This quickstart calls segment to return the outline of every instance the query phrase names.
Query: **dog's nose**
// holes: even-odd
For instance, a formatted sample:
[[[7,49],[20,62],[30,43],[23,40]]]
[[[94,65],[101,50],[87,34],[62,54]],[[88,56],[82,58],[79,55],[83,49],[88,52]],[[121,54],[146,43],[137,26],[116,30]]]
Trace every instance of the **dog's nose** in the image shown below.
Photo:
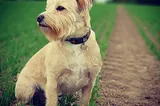
[[[44,17],[45,16],[41,15],[37,17],[37,22],[39,22],[39,23],[43,21]]]

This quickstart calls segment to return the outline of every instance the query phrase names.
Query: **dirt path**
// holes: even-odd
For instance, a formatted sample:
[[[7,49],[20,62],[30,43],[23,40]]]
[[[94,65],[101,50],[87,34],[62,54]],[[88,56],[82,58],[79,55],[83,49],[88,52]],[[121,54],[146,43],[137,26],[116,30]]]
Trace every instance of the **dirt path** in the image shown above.
[[[126,12],[122,7],[118,7],[118,11],[116,23],[111,36],[108,49],[107,50],[107,54],[104,60],[104,64],[100,79],[100,86],[101,90],[100,93],[100,97],[96,104],[99,106],[160,106],[160,62],[156,60],[154,56],[148,49],[140,35],[136,26]]]

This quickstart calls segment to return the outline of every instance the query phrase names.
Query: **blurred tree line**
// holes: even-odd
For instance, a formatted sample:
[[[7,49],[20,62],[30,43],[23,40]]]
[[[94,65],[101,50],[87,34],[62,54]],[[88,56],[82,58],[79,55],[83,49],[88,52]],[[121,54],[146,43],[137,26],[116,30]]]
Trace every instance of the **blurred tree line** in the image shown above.
[[[156,5],[160,5],[160,0],[107,0],[105,1],[117,2],[130,3],[144,4]],[[0,0],[1,1],[47,1],[45,0]],[[95,0],[94,0],[92,1],[97,1]]]
[[[156,5],[160,5],[160,0],[113,0],[113,2],[124,2],[128,3],[126,2],[132,3],[145,4]]]

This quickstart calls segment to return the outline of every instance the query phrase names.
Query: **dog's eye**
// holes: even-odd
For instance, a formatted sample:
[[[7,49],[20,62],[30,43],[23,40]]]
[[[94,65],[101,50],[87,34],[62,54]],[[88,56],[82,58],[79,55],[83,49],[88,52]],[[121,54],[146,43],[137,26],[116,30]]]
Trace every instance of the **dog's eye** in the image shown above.
[[[61,11],[65,9],[63,6],[59,6],[55,9],[58,11]]]

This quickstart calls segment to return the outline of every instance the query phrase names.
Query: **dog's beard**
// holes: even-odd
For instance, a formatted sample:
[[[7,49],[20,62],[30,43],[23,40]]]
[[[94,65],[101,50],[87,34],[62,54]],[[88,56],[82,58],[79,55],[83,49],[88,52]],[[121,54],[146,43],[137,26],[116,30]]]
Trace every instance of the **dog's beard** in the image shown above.
[[[73,35],[71,34],[75,33],[76,29],[76,16],[75,18],[74,14],[71,14],[67,16],[65,14],[61,14],[61,13],[53,15],[54,14],[47,13],[45,14],[43,15],[45,15],[44,24],[47,27],[43,27],[43,26],[40,28],[41,30],[51,42],[52,38],[53,39],[55,40],[63,37],[63,38],[68,36],[69,35]]]

